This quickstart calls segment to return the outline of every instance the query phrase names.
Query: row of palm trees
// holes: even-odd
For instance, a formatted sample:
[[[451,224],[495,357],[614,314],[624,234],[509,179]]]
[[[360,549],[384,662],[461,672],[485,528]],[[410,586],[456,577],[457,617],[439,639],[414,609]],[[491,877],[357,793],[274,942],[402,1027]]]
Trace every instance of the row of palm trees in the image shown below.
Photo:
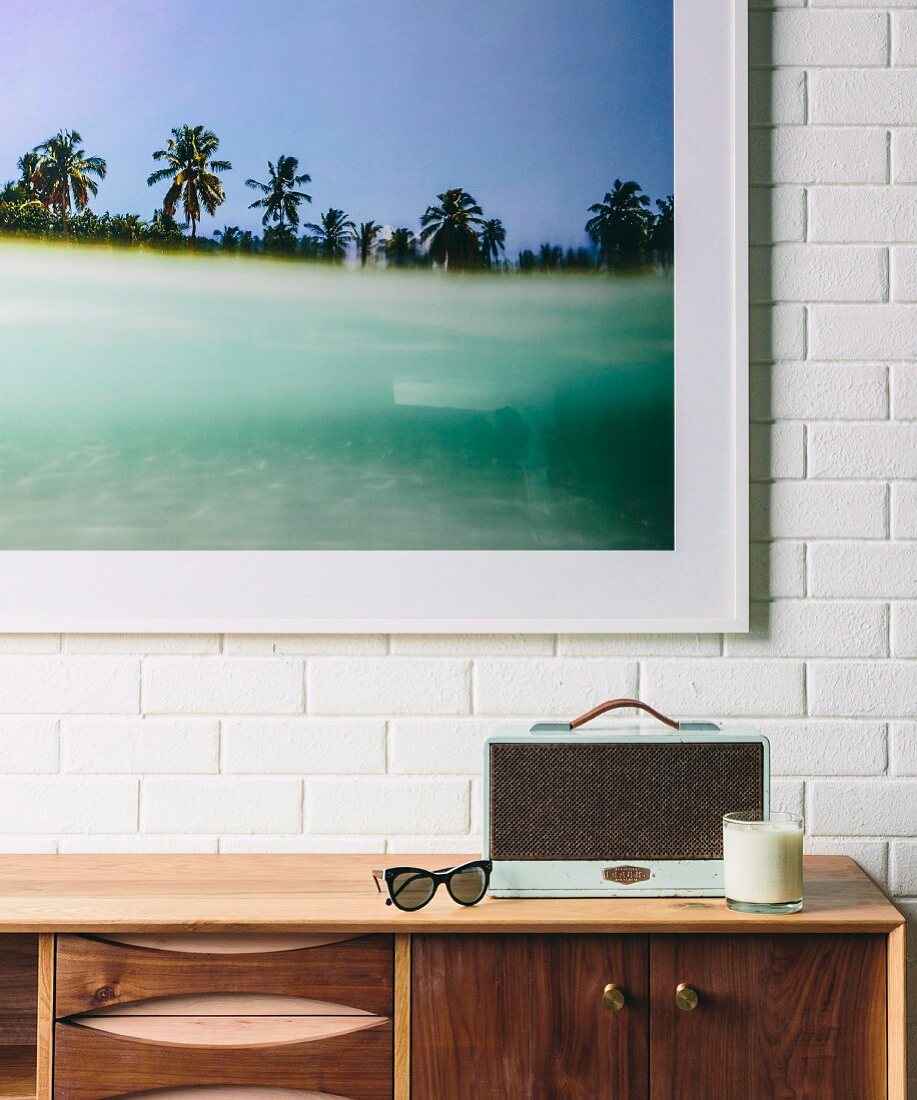
[[[194,251],[199,243],[197,231],[204,215],[214,216],[226,198],[220,175],[233,169],[229,161],[218,158],[219,138],[202,125],[174,127],[164,147],[153,152],[152,159],[160,165],[147,177],[147,186],[168,185],[161,205],[149,223],[134,215],[96,215],[88,208],[108,170],[104,158],[86,153],[80,132],[64,129],[18,159],[19,177],[0,192],[0,229],[19,234],[100,239],[161,247],[178,247],[186,241],[176,215],[180,212],[191,234],[186,243]],[[380,255],[391,266],[417,266],[430,263],[453,270],[512,266],[505,261],[506,230],[499,218],[485,218],[481,205],[463,188],[447,189],[421,215],[419,234],[407,227],[388,228],[373,220],[357,223],[343,210],[332,207],[315,222],[304,222],[300,238],[300,207],[313,199],[303,188],[312,178],[299,170],[299,158],[284,154],[268,164],[268,180],[246,179],[245,185],[259,194],[249,208],[262,211],[263,237],[227,225],[203,246],[224,251],[280,253],[341,263],[352,244],[363,268]],[[654,260],[670,266],[674,244],[674,199],[656,200],[657,213],[652,212],[650,201],[636,182],[616,180],[601,202],[591,205],[585,229],[595,249],[564,250],[548,243],[519,255],[518,270],[636,267]]]

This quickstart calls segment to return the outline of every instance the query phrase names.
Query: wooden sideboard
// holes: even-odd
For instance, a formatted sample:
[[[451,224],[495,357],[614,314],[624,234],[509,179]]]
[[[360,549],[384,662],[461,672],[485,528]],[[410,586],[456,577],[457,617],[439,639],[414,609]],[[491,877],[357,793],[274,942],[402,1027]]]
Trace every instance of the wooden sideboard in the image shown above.
[[[442,890],[430,906],[413,915],[385,906],[371,881],[371,868],[388,863],[446,866],[449,856],[68,856],[0,857],[0,1097],[28,1100],[99,1100],[130,1096],[152,1100],[492,1100],[684,1100],[698,1096],[732,1100],[906,1100],[904,919],[847,857],[807,857],[805,909],[789,918],[732,914],[719,899],[487,899],[473,909],[454,906]]]

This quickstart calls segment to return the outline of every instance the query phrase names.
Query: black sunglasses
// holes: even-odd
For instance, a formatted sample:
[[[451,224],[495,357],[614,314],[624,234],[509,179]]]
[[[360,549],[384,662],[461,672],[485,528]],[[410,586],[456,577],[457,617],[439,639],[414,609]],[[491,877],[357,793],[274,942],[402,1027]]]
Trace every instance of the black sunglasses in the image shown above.
[[[384,881],[389,895],[385,903],[406,911],[416,911],[430,902],[440,884],[444,883],[452,899],[459,904],[466,906],[474,905],[484,897],[488,887],[492,865],[491,860],[479,860],[466,863],[452,868],[433,871],[412,867],[394,867],[372,872],[377,889],[381,894]]]

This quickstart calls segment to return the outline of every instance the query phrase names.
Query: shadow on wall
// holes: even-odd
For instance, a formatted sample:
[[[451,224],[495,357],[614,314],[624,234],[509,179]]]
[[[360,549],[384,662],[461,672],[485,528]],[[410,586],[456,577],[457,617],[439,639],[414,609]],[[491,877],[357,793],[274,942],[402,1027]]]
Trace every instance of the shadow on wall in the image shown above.
[[[769,601],[772,548],[769,538],[771,452],[774,426],[771,416],[772,361],[774,356],[771,306],[773,299],[770,247],[776,236],[773,202],[771,137],[773,124],[773,94],[774,72],[770,67],[773,57],[773,26],[768,13],[758,11],[756,15],[749,53],[749,202],[750,398],[750,516],[751,534],[750,587],[752,600],[750,630],[753,635],[767,636],[769,629]]]

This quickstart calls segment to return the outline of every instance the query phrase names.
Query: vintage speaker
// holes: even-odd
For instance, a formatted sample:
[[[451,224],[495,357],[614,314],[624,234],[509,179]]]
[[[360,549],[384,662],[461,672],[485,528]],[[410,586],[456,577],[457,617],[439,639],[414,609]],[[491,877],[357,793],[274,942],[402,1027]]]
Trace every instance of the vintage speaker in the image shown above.
[[[484,780],[484,854],[494,862],[489,893],[498,897],[723,896],[722,815],[729,812],[769,813],[770,762],[768,740],[754,729],[673,721],[637,700],[622,699],[605,703],[567,724],[537,724],[525,733],[492,736],[485,741]],[[621,707],[634,707],[647,711],[670,728],[670,733],[633,721],[623,725],[619,722],[581,734],[574,731],[596,716]]]

